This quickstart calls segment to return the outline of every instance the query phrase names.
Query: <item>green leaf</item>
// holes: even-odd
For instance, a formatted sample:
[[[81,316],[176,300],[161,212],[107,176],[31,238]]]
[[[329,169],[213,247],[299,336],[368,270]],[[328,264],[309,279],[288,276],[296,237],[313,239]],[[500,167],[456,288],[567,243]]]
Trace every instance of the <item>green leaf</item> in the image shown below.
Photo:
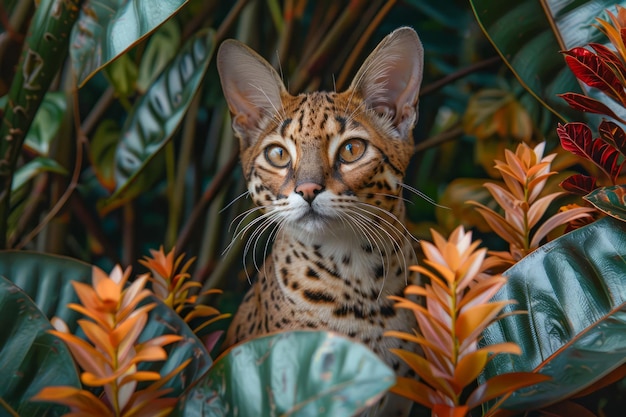
[[[10,415],[7,406],[19,415],[26,416],[60,416],[68,411],[67,407],[39,402],[29,402],[31,398],[46,386],[62,385],[80,388],[79,376],[69,351],[63,342],[47,332],[52,326],[49,321],[28,295],[4,277],[0,277],[0,368],[3,374],[0,390],[0,397],[5,403],[0,402],[0,415]]]
[[[626,221],[626,185],[617,185],[615,186],[601,187],[596,189],[584,197],[583,198],[595,206],[596,208],[610,216],[622,221]]]
[[[32,124],[25,138],[24,146],[37,155],[44,156],[48,156],[50,145],[56,136],[63,121],[67,108],[67,101],[66,94],[62,92],[48,92],[45,96],[36,114]]]
[[[172,416],[249,416],[260,417],[273,415],[316,416],[350,416],[374,402],[394,384],[395,378],[393,371],[365,346],[333,333],[323,332],[295,331],[275,334],[254,339],[236,346],[219,359],[210,370],[179,402]]]
[[[142,57],[139,68],[139,73],[137,81],[137,87],[140,92],[145,93],[156,78],[176,54],[180,44],[181,36],[181,30],[178,24],[175,20],[170,20],[160,27],[150,38]]]
[[[189,0],[159,0],[157,8],[153,0],[133,0],[129,1],[115,0],[88,0],[83,4],[79,18],[71,34],[71,45],[70,54],[72,58],[72,63],[79,87],[104,66],[118,57],[153,31],[176,13],[186,4]]]
[[[534,371],[553,377],[551,381],[517,391],[505,402],[504,407],[518,410],[540,408],[567,398],[604,377],[626,361],[626,224],[608,217],[563,236],[539,248],[504,273],[509,280],[493,300],[515,299],[518,305],[505,308],[505,312],[515,311],[519,314],[509,315],[488,328],[484,333],[483,345],[514,341],[522,348],[523,356],[498,355],[488,364],[482,380],[509,372]]]
[[[91,265],[69,258],[39,253],[19,251],[1,251],[0,256],[0,274],[7,277],[33,298],[39,308],[49,319],[56,316],[64,320],[73,333],[78,329],[77,322],[81,315],[67,308],[67,304],[79,302],[71,283],[73,280],[91,284]],[[140,364],[140,369],[157,371],[164,375],[174,369],[187,359],[192,359],[191,363],[179,374],[169,381],[165,386],[173,389],[170,396],[179,396],[194,381],[207,371],[211,364],[211,358],[201,342],[181,317],[152,295],[145,302],[155,303],[158,305],[150,312],[149,319],[138,340],[143,341],[165,334],[177,334],[183,336],[182,340],[167,346],[168,358],[165,362]],[[29,372],[34,372],[38,369],[29,367]]]
[[[513,2],[497,0],[470,0],[475,16],[486,35],[522,84],[541,102],[558,116],[565,120],[569,118],[580,118],[580,114],[571,110],[557,95],[568,92],[582,92],[577,80],[567,67],[559,51],[576,46],[584,46],[591,42],[606,42],[602,35],[593,25],[596,17],[601,16],[604,10],[626,2],[616,2],[612,0],[574,0],[566,2],[559,0],[524,0]],[[606,101],[603,95],[596,98]]]
[[[115,171],[116,191],[110,200],[118,199],[151,160],[165,145],[175,132],[199,87],[213,54],[214,46],[214,31],[206,30],[198,33],[187,42],[180,52],[152,85],[146,94],[137,101],[126,122],[117,149],[115,159]]]
[[[95,174],[102,186],[111,192],[115,188],[114,171],[114,163],[116,148],[120,138],[120,129],[117,123],[113,120],[109,119],[104,119],[98,126],[91,140],[89,150],[89,158]]]
[[[67,170],[61,166],[58,162],[49,158],[37,157],[17,169],[14,175],[12,186],[12,191],[16,191],[23,186],[29,181],[42,172],[51,172],[63,175],[67,175]]]
[[[134,94],[138,75],[138,67],[128,54],[123,54],[114,61],[109,64],[104,70],[107,78],[115,90],[115,94],[119,97],[128,97]]]
[[[5,105],[0,129],[0,248],[6,247],[7,231],[7,219],[9,218],[11,193],[9,191],[13,173],[27,133],[43,98],[65,59],[68,46],[68,35],[78,15],[79,0],[69,0],[60,2],[55,0],[41,0],[31,21],[29,32],[24,45],[24,50],[12,81],[8,99]]]

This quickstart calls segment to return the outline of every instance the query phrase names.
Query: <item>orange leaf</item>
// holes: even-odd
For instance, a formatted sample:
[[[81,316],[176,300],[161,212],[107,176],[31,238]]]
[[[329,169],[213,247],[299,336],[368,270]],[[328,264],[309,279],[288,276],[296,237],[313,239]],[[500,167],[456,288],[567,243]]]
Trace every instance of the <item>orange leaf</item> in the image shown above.
[[[511,303],[508,301],[501,301],[478,305],[467,309],[459,315],[455,324],[455,329],[458,340],[462,342],[469,338],[477,338],[482,331],[487,327],[504,307]]]
[[[105,368],[105,364],[110,364],[105,356],[84,340],[73,335],[60,332],[51,329],[49,332],[64,341],[70,350],[74,358],[83,369],[98,374],[103,373]]]
[[[420,345],[426,347],[442,356],[446,354],[441,348],[441,347],[420,335],[421,334],[411,334],[393,330],[391,331],[386,331],[383,335],[387,337],[395,337],[404,340],[410,341]]]
[[[458,405],[452,406],[444,404],[435,404],[432,408],[433,413],[433,417],[463,417],[467,416],[469,411],[469,407],[462,405]]]
[[[101,416],[103,417],[114,416],[113,412],[98,398],[90,392],[72,387],[60,386],[54,387],[44,387],[41,391],[31,398],[31,401],[44,401],[62,404],[68,406],[73,412],[77,412],[86,417],[91,416],[96,417]]]
[[[504,276],[500,275],[490,276],[486,279],[484,279],[471,287],[465,294],[457,306],[457,309],[461,312],[476,305],[483,304],[489,301],[500,289],[506,282],[507,280]]]
[[[433,374],[433,370],[430,363],[423,356],[411,352],[400,349],[390,349],[390,351],[399,357],[412,369],[413,369],[420,378],[434,389],[447,398],[455,398],[455,393],[453,389],[445,379],[437,377]]]
[[[430,408],[436,403],[444,401],[441,395],[425,384],[410,378],[402,377],[398,377],[394,386],[389,391]]]
[[[545,375],[535,373],[519,372],[514,372],[495,376],[481,384],[471,393],[467,400],[466,404],[471,408],[478,406],[483,403],[519,389],[552,379]]]
[[[473,383],[480,373],[481,373],[488,361],[489,352],[482,350],[478,350],[466,355],[457,362],[454,375],[455,384],[457,384],[460,390]]]
[[[519,247],[523,247],[523,241],[518,232],[508,221],[491,209],[476,202],[468,202],[471,204],[475,205],[477,210],[483,217],[495,233],[508,242]]]
[[[112,362],[115,357],[115,350],[116,346],[112,346],[111,339],[110,341],[109,333],[96,323],[89,320],[81,319],[77,321],[77,322],[87,337],[96,348],[107,354],[109,360]]]

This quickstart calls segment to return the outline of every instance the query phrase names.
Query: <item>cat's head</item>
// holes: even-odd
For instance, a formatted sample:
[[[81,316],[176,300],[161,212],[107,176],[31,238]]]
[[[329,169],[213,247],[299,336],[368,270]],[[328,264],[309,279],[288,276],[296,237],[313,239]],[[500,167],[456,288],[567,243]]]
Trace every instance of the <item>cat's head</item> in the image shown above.
[[[368,57],[355,76],[349,88],[343,92],[318,92],[293,96],[289,94],[277,73],[267,62],[252,50],[238,41],[227,40],[220,47],[217,60],[223,90],[233,117],[233,128],[240,141],[242,163],[251,197],[285,227],[299,228],[313,233],[330,225],[355,227],[354,222],[359,223],[381,211],[395,213],[402,205],[400,184],[413,150],[412,130],[417,117],[416,109],[423,68],[423,49],[415,31],[409,28],[400,28],[386,37]]]

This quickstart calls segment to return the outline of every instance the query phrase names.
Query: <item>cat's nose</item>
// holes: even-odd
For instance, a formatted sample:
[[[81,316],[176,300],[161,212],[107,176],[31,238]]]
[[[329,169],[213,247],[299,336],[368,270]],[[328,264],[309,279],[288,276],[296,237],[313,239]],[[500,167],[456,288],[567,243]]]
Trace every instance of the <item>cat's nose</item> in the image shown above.
[[[317,195],[322,192],[324,187],[319,184],[311,182],[307,182],[298,185],[295,189],[295,192],[301,196],[306,201],[311,204]]]

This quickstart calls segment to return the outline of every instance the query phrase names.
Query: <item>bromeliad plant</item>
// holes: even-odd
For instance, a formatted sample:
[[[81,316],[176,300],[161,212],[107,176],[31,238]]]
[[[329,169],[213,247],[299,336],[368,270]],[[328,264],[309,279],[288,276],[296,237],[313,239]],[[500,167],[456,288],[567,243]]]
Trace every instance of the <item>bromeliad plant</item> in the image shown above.
[[[166,255],[162,246],[157,250],[150,250],[150,256],[146,256],[139,262],[150,270],[149,280],[151,281],[153,293],[168,306],[178,313],[188,325],[195,318],[208,318],[192,330],[197,334],[203,329],[219,320],[230,317],[230,314],[221,314],[216,308],[198,302],[199,297],[214,294],[222,294],[220,289],[209,289],[199,294],[193,294],[193,290],[199,290],[202,286],[199,282],[191,281],[191,275],[187,272],[195,259],[191,258],[181,267],[184,254],[182,254],[175,259],[175,247]],[[222,333],[209,334],[210,345],[208,347],[209,351]]]
[[[507,280],[503,275],[489,275],[485,271],[492,266],[493,258],[486,258],[487,250],[479,247],[480,241],[472,241],[472,234],[459,226],[447,240],[433,230],[433,243],[421,241],[421,246],[425,255],[424,266],[416,266],[411,268],[430,280],[422,286],[412,285],[406,288],[405,295],[424,297],[425,307],[405,298],[395,296],[389,297],[397,301],[396,308],[408,308],[414,312],[420,332],[413,334],[391,331],[385,334],[420,344],[424,352],[424,356],[396,348],[392,352],[405,361],[422,380],[400,377],[391,391],[408,398],[431,409],[433,416],[465,416],[472,409],[484,403],[523,387],[529,386],[548,379],[542,375],[531,373],[509,373],[496,376],[479,385],[467,396],[467,388],[473,383],[495,354],[522,354],[521,349],[514,343],[503,343],[482,347],[478,346],[483,330],[499,319],[501,310],[513,301],[489,302]],[[489,416],[498,409],[497,404],[490,409]]]
[[[519,144],[515,153],[505,149],[505,161],[496,160],[495,168],[500,172],[504,181],[504,187],[494,183],[485,183],[484,185],[503,211],[503,215],[478,202],[470,201],[496,234],[509,243],[509,252],[493,252],[505,266],[510,266],[539,247],[545,237],[556,228],[571,221],[589,216],[590,208],[582,207],[575,207],[556,213],[541,223],[546,212],[554,200],[564,194],[563,192],[543,193],[548,178],[557,173],[551,170],[551,164],[556,155],[550,154],[544,157],[545,141],[532,148],[524,143]]]
[[[87,387],[103,387],[104,397],[98,397],[88,390],[62,386],[46,387],[35,396],[33,400],[59,403],[68,406],[74,415],[89,416],[167,416],[176,404],[177,399],[164,397],[170,390],[162,387],[172,378],[181,372],[191,360],[187,360],[166,375],[161,375],[157,372],[139,370],[138,365],[143,362],[160,361],[168,358],[164,346],[179,341],[181,336],[173,334],[163,335],[139,343],[138,338],[148,320],[148,313],[155,307],[154,303],[139,305],[152,293],[145,288],[149,275],[139,276],[133,283],[125,287],[131,272],[130,267],[123,271],[117,265],[109,275],[97,267],[92,268],[92,285],[74,281],[72,284],[80,300],[80,304],[71,304],[67,306],[88,318],[77,321],[88,341],[70,333],[67,325],[59,319],[52,320],[57,330],[49,331],[66,343],[76,361],[82,369],[81,382]],[[139,389],[139,383],[152,381],[147,387]]]

